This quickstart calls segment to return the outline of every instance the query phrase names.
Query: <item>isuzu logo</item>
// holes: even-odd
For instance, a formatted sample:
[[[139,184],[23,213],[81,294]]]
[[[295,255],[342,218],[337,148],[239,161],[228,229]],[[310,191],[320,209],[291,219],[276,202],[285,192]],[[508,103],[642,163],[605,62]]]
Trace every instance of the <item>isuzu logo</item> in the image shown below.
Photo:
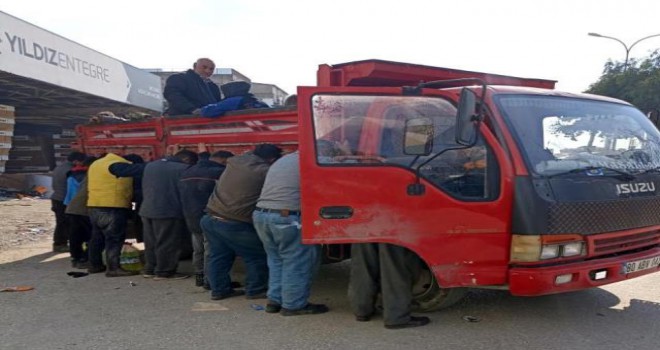
[[[639,183],[630,183],[618,184],[616,185],[617,195],[631,194],[638,193],[642,193],[655,192],[655,184],[652,182],[641,182]]]

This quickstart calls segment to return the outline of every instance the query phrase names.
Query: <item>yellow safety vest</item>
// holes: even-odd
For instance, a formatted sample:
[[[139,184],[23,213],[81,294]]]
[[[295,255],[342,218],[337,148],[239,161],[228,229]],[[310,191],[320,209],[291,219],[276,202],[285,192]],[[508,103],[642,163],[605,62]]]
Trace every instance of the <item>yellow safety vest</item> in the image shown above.
[[[88,196],[87,207],[103,207],[126,208],[131,208],[132,197],[133,193],[133,178],[118,178],[109,172],[109,166],[115,163],[131,163],[120,156],[110,153],[108,154],[92,163],[88,170],[87,179],[88,177]]]

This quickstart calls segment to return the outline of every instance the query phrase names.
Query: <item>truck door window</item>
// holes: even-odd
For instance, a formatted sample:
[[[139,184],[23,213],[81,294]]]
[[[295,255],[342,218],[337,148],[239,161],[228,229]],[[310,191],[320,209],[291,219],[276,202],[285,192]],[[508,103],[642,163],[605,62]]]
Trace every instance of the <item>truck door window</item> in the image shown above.
[[[429,158],[423,156],[416,160],[416,156],[404,153],[405,127],[407,121],[416,118],[427,118],[433,122],[433,146],[431,155],[444,152],[420,169],[421,175],[436,186],[451,195],[460,199],[479,200],[494,198],[496,186],[487,186],[491,181],[490,170],[497,179],[496,165],[489,149],[481,142],[469,149],[448,150],[456,146],[454,128],[457,109],[448,101],[440,97],[422,96],[376,96],[354,95],[315,95],[312,100],[318,163],[324,166],[389,166],[404,167],[411,170]]]

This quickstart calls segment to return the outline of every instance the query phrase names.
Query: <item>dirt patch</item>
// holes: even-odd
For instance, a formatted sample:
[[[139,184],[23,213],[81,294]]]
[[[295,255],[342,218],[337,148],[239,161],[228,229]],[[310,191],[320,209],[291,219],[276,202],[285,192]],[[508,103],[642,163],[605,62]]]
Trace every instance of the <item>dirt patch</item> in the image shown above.
[[[50,200],[41,199],[23,198],[0,201],[0,252],[6,251],[12,248],[30,243],[45,242],[52,239],[55,223],[54,213],[50,210],[51,206]]]

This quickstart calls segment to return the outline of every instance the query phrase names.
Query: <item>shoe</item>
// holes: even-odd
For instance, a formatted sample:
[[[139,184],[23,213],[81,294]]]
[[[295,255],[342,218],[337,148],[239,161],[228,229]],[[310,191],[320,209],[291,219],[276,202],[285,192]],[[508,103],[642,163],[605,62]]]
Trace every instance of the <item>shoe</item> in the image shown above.
[[[212,289],[209,282],[205,278],[205,280],[202,287],[203,287],[204,290],[208,290],[209,291]]]
[[[106,266],[90,266],[87,270],[88,273],[92,274],[101,273],[106,271]]]
[[[195,274],[195,286],[199,287],[203,287],[205,282],[204,275],[202,274]]]
[[[89,261],[77,261],[74,267],[78,269],[87,269],[91,267],[91,263],[90,265]]]
[[[429,323],[431,320],[427,317],[417,317],[411,316],[409,321],[407,323],[394,325],[385,325],[385,328],[390,329],[399,329],[417,327],[423,326]]]
[[[371,320],[371,316],[369,315],[367,316],[357,316],[355,317],[356,321],[361,322],[367,322]]]
[[[299,315],[318,314],[324,313],[329,311],[329,309],[326,305],[320,304],[314,304],[308,303],[304,308],[296,310],[292,310],[284,308],[281,309],[280,314],[283,316],[295,316]]]
[[[145,278],[152,278],[156,277],[155,273],[149,271],[143,270],[139,273]]]
[[[153,279],[154,281],[167,280],[178,280],[185,279],[190,277],[190,275],[188,275],[177,273],[173,273],[175,274],[165,275],[159,275],[161,276],[156,275]]]
[[[106,277],[118,277],[133,276],[139,274],[138,272],[134,271],[129,271],[121,269],[116,269],[118,270],[111,270],[106,272]]]
[[[242,284],[240,282],[232,281],[231,284],[231,288],[235,289],[243,287],[242,286]]]
[[[264,292],[259,293],[250,295],[246,295],[246,299],[250,300],[261,299],[266,299],[267,297],[267,292],[264,291]]]
[[[69,252],[69,248],[67,244],[53,244],[53,252],[58,253],[64,253]]]
[[[270,301],[266,304],[265,311],[267,313],[278,313],[280,312],[282,308],[280,304]]]
[[[221,300],[229,298],[238,296],[245,295],[245,291],[243,290],[233,290],[231,293],[224,295],[211,296],[211,300]]]

